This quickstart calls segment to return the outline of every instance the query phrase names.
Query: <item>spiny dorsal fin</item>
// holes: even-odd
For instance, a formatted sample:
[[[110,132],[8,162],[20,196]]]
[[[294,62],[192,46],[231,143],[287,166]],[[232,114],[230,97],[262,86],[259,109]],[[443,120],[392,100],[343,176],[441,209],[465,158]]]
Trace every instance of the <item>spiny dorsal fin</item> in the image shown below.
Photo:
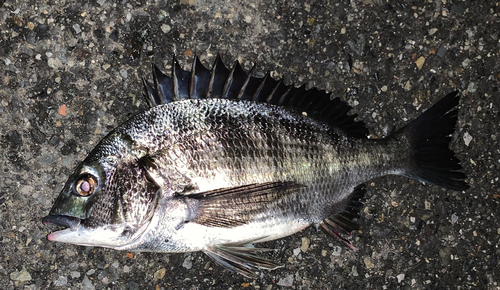
[[[249,100],[268,103],[274,105],[291,107],[306,113],[311,117],[321,120],[341,129],[351,136],[358,137],[366,137],[368,133],[363,122],[354,120],[357,115],[349,115],[350,106],[338,98],[332,100],[329,93],[315,88],[307,90],[304,85],[297,88],[292,85],[285,85],[282,79],[278,80],[273,79],[268,72],[264,78],[260,78],[252,76],[255,65],[250,72],[246,73],[237,60],[230,71],[225,65],[218,54],[211,70],[205,68],[197,57],[194,58],[191,71],[184,71],[174,57],[172,65],[172,78],[165,75],[153,64],[153,73],[154,87],[144,80],[145,95],[150,106],[164,104],[185,99],[222,98],[240,100]]]

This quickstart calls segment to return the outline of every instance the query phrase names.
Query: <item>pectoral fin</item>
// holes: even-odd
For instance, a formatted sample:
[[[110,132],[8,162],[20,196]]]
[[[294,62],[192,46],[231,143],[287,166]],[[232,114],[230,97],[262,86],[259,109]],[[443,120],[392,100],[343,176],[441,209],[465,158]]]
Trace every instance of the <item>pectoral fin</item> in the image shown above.
[[[218,245],[207,248],[204,252],[218,263],[228,269],[247,277],[257,277],[257,271],[261,269],[272,270],[284,266],[269,259],[261,257],[257,255],[258,252],[271,251],[271,249],[261,248],[255,248],[248,244],[244,245],[240,244],[239,245],[231,244],[226,245]]]
[[[230,228],[246,224],[257,216],[262,216],[268,213],[270,204],[278,203],[290,194],[295,193],[305,186],[292,182],[268,182],[270,183],[253,184],[229,188],[225,188],[189,195],[189,199],[196,199],[198,203],[197,211],[192,222],[211,227],[221,227]]]

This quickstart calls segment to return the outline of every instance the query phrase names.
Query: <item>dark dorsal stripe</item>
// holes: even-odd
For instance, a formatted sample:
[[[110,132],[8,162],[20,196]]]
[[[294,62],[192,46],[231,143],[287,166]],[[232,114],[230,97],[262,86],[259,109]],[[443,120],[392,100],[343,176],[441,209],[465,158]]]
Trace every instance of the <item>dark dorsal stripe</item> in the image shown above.
[[[153,65],[153,86],[148,81],[143,80],[147,102],[151,107],[186,99],[220,98],[240,100],[248,100],[268,103],[273,105],[291,107],[306,113],[312,117],[325,122],[342,130],[354,137],[366,137],[368,133],[363,122],[354,120],[357,115],[349,115],[348,112],[352,109],[349,105],[338,98],[331,99],[330,93],[314,88],[307,90],[304,85],[297,88],[293,85],[285,85],[282,79],[277,81],[271,77],[269,72],[262,78],[252,76],[255,65],[248,74],[236,60],[231,70],[225,66],[218,54],[211,70],[203,66],[198,57],[194,58],[191,71],[184,71],[174,57],[172,64],[171,78],[163,74],[157,66]]]

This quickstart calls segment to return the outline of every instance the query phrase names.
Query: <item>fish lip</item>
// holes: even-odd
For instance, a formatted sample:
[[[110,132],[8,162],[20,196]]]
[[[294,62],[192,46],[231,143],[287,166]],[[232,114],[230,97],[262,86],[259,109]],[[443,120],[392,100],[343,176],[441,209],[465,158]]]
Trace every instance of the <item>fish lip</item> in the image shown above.
[[[44,217],[42,221],[44,225],[48,225],[52,224],[55,225],[60,226],[66,229],[68,228],[73,230],[77,228],[80,224],[82,220],[82,219],[75,217],[63,215],[49,215],[45,217]]]

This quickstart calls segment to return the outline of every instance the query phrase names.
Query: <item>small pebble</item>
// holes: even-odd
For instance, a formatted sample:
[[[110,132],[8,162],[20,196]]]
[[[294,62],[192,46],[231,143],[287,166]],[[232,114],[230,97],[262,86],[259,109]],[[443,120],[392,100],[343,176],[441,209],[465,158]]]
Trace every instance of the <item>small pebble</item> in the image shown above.
[[[10,274],[10,279],[14,281],[19,281],[21,282],[30,281],[32,278],[29,272],[24,268],[20,271],[16,271]]]
[[[54,282],[54,286],[57,287],[59,287],[67,285],[67,277],[63,276],[59,276],[59,278]]]
[[[277,285],[281,286],[288,287],[292,286],[294,281],[294,277],[293,275],[289,275],[284,278],[282,278],[278,281]]]
[[[418,58],[415,62],[415,65],[416,63],[418,69],[420,70],[423,66],[425,62],[425,57],[422,56]]]
[[[339,246],[335,246],[333,249],[332,255],[335,256],[340,256],[342,251],[342,248]]]
[[[302,244],[300,248],[300,249],[302,252],[306,252],[308,250],[310,243],[310,239],[309,239],[306,237],[302,237]]]
[[[119,73],[120,73],[120,75],[123,79],[127,79],[128,75],[128,73],[126,69],[121,69]]]
[[[447,51],[445,47],[442,46],[438,49],[437,54],[439,57],[444,58]]]
[[[191,256],[187,256],[189,257],[186,257],[182,265],[184,268],[188,269],[188,270],[192,268],[192,265]]]
[[[359,276],[359,274],[357,270],[357,267],[356,266],[352,266],[351,273],[351,275],[355,277]]]
[[[466,58],[462,63],[463,68],[467,68],[470,64],[470,59]]]
[[[78,34],[82,32],[81,28],[80,28],[79,24],[75,24],[74,23],[73,28],[76,34]]]
[[[363,260],[364,263],[367,268],[370,269],[374,267],[374,265],[371,261],[369,257],[364,257]]]
[[[95,288],[92,282],[88,277],[89,276],[85,276],[82,282],[82,288],[80,289],[87,290],[94,290]]]
[[[477,90],[477,84],[474,82],[470,82],[468,86],[467,91],[470,93],[475,93]]]
[[[167,25],[168,24],[163,24],[162,26],[161,24],[161,29],[163,33],[167,33],[171,31],[171,26]]]
[[[470,142],[474,139],[473,138],[468,132],[465,132],[464,137],[463,135],[464,142],[466,146],[469,146]]]
[[[155,272],[153,278],[154,276],[154,280],[158,280],[162,279],[165,275],[166,273],[166,269],[164,268],[161,269]]]

